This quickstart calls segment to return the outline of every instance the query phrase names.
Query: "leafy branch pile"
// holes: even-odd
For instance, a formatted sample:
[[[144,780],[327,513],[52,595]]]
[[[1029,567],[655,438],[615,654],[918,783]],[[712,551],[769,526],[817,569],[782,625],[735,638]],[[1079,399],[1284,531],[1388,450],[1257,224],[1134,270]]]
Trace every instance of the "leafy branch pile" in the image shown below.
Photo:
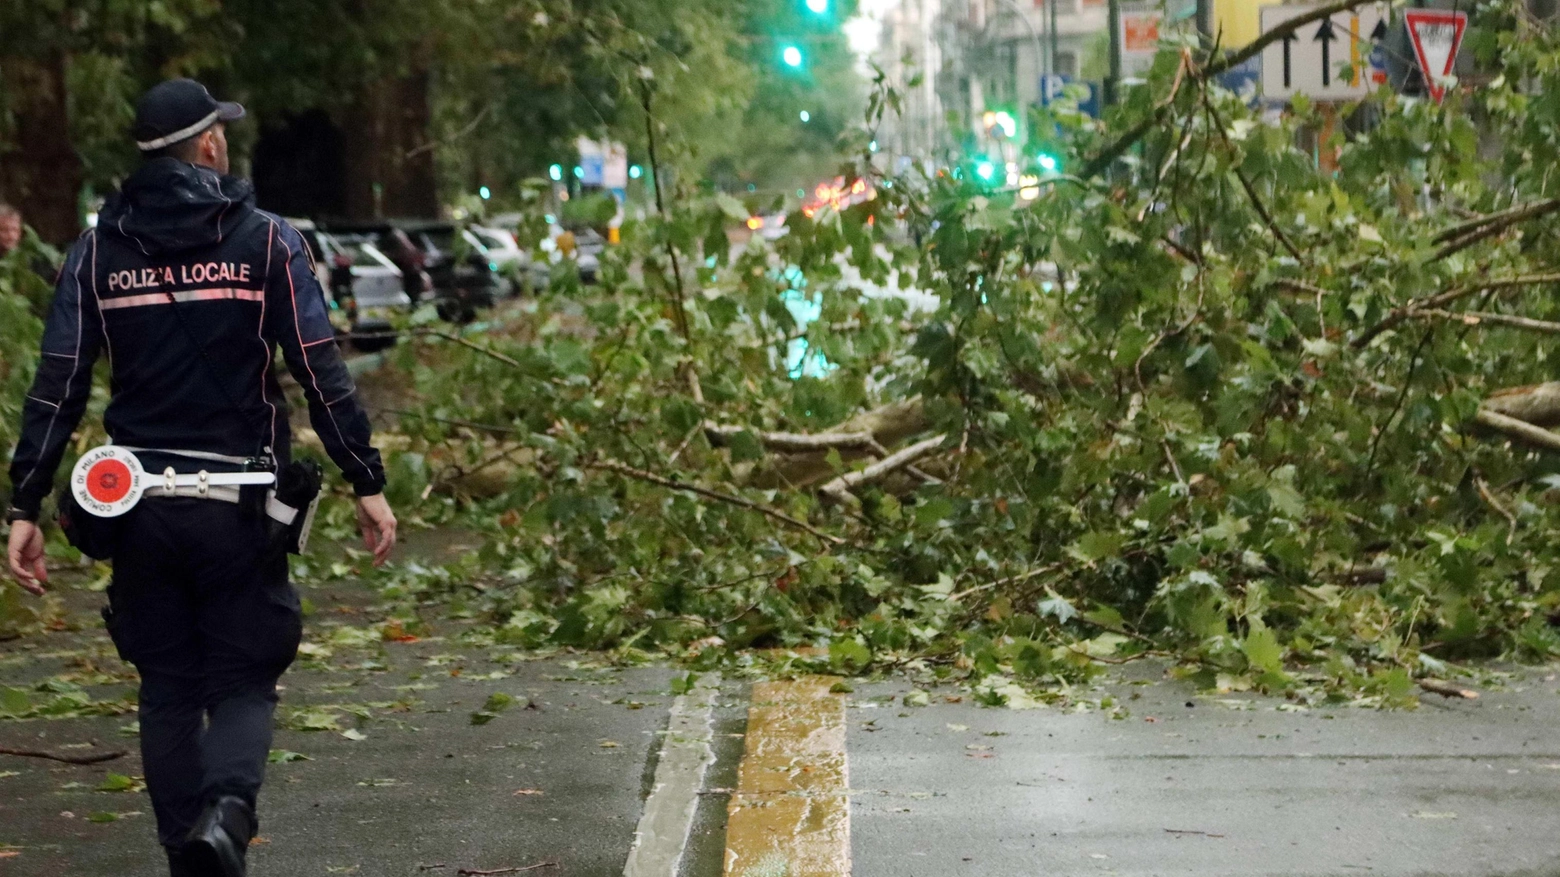
[[[1454,662],[1481,655],[1539,659],[1560,653],[1559,519],[1560,384],[1549,384],[1548,341],[1560,328],[1560,180],[1560,34],[1528,18],[1520,3],[1481,9],[1467,39],[1490,81],[1451,91],[1444,106],[1382,92],[1357,107],[1316,150],[1296,148],[1330,125],[1300,98],[1282,118],[1269,119],[1211,81],[1223,61],[1170,50],[1102,123],[1058,110],[1067,166],[1109,173],[1057,179],[1032,203],[982,189],[960,173],[883,178],[865,157],[846,177],[870,179],[877,198],[811,219],[793,212],[786,237],[733,249],[727,235],[749,212],[730,198],[669,197],[662,218],[633,227],[602,259],[600,288],[584,289],[564,271],[519,320],[477,336],[425,331],[390,355],[405,394],[391,436],[392,500],[414,517],[478,529],[483,547],[448,567],[403,566],[372,574],[405,632],[436,607],[478,620],[498,643],[668,651],[712,664],[743,648],[817,646],[808,659],[844,672],[903,665],[973,681],[990,702],[1024,698],[1023,687],[1074,683],[1110,664],[1161,654],[1208,687],[1404,703],[1416,678],[1457,672]],[[898,100],[880,88],[868,129]],[[1318,171],[1316,153],[1336,154],[1337,172]]]
[[[747,213],[728,199],[680,203],[609,256],[599,295],[562,281],[540,298],[522,330],[401,350],[419,406],[401,417],[407,450],[394,457],[402,502],[429,497],[424,514],[460,507],[488,541],[464,566],[432,576],[395,572],[392,587],[411,602],[451,599],[510,643],[682,649],[716,661],[726,647],[819,646],[817,661],[844,670],[910,664],[975,679],[994,702],[1026,683],[1066,682],[1145,653],[1171,656],[1203,685],[1313,697],[1348,691],[1380,703],[1406,699],[1416,677],[1445,675],[1468,656],[1542,658],[1560,653],[1557,512],[1560,399],[1547,352],[1560,323],[1558,163],[1560,38],[1508,3],[1484,8],[1468,38],[1492,79],[1437,104],[1379,93],[1317,150],[1337,152],[1335,174],[1294,145],[1326,124],[1301,98],[1282,119],[1267,119],[1216,85],[1194,50],[1162,53],[1151,79],[1102,124],[1060,112],[1072,167],[1116,154],[1109,178],[1061,178],[1032,204],[977,188],[958,174],[884,179],[862,164],[879,197],[813,220],[792,213],[786,238],[729,252],[726,230]],[[817,319],[802,326],[787,303],[811,302]],[[897,96],[882,90],[873,111],[891,109]]]

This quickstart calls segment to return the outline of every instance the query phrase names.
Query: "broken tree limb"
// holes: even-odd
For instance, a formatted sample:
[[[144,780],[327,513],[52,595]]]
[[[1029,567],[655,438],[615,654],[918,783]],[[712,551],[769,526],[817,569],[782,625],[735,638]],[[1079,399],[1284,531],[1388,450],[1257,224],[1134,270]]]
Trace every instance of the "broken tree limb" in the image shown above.
[[[1503,389],[1492,393],[1482,404],[1483,409],[1521,421],[1533,426],[1548,427],[1560,424],[1560,382],[1548,382],[1540,384]]]
[[[1260,54],[1269,45],[1280,40],[1291,38],[1306,26],[1365,4],[1373,0],[1340,0],[1296,17],[1271,30],[1241,49],[1224,52],[1213,59],[1192,77],[1195,82],[1202,83]],[[1086,179],[1102,172],[1154,127],[1161,122],[1169,104],[1161,104],[1147,117],[1100,151],[1084,168],[1079,177]]]
[[[1511,437],[1548,450],[1560,452],[1560,435],[1547,429],[1492,411],[1482,407],[1475,416],[1476,422]]]
[[[1426,691],[1449,698],[1470,699],[1478,699],[1480,695],[1477,691],[1460,686],[1453,683],[1426,678],[1417,680],[1419,687]]]
[[[1493,491],[1487,482],[1483,477],[1475,477],[1474,482],[1477,491],[1482,500],[1505,519],[1508,524],[1508,533],[1505,544],[1510,545],[1514,537],[1518,522],[1516,516],[1502,505],[1494,495]]]
[[[1560,322],[1539,320],[1520,316],[1485,312],[1453,312],[1437,309],[1422,309],[1414,313],[1414,318],[1433,318],[1459,322],[1469,326],[1478,326],[1484,324],[1496,325],[1550,334],[1560,334]]]
[[[855,447],[837,446],[805,451],[789,452],[776,451],[772,458],[764,460],[741,481],[744,485],[768,489],[803,487],[833,478],[835,471],[829,460],[830,451],[836,452],[846,463],[871,456],[884,456],[869,445]],[[915,397],[885,405],[858,415],[829,429],[833,435],[868,433],[880,447],[892,447],[915,435],[925,432],[930,426],[921,398]]]
[[[834,432],[813,434],[780,432],[764,432],[740,426],[711,424],[706,424],[704,428],[711,444],[717,447],[727,445],[741,432],[750,432],[767,450],[785,452],[805,452],[845,448],[865,448],[871,450],[881,447],[871,432]]]
[[[1432,261],[1443,259],[1522,222],[1541,217],[1560,209],[1560,198],[1523,205],[1458,224],[1440,233],[1433,241],[1445,245],[1432,257]]]
[[[703,497],[758,512],[772,519],[806,532],[827,543],[835,545],[846,544],[844,539],[821,531],[804,522],[779,511],[743,498],[696,485],[676,481],[611,460],[603,460],[584,464],[589,468],[605,470],[670,489],[687,491]]]
[[[902,449],[860,470],[844,473],[826,484],[820,489],[822,494],[838,502],[849,503],[851,499],[849,492],[855,488],[878,480],[894,472],[907,468],[916,461],[938,450],[948,437],[944,434],[940,434]]]
[[[1381,333],[1396,326],[1419,311],[1440,308],[1449,303],[1480,292],[1513,288],[1522,286],[1560,283],[1560,273],[1544,273],[1492,279],[1453,289],[1433,295],[1415,299],[1394,310],[1351,342],[1351,346],[1357,349],[1362,348]]]
[[[63,755],[40,750],[17,749],[6,747],[0,747],[0,755],[9,755],[19,757],[37,758],[75,765],[93,765],[117,759],[126,755],[128,751],[122,750],[115,750],[103,753],[79,756]]]

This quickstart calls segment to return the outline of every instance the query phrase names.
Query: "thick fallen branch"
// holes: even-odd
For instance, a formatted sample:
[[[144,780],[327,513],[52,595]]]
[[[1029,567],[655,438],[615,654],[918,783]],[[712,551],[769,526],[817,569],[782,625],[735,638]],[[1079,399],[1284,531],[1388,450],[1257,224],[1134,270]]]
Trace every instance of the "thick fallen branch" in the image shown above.
[[[823,495],[839,502],[849,503],[851,499],[849,491],[862,485],[874,482],[896,471],[910,467],[914,462],[938,450],[946,440],[946,435],[938,435],[902,449],[860,470],[843,474],[824,485],[820,490]]]
[[[1481,406],[1486,410],[1539,427],[1550,427],[1560,423],[1560,382],[1548,382],[1540,384],[1503,389],[1492,393]]]
[[[1482,407],[1477,413],[1475,418],[1476,422],[1512,437],[1545,449],[1560,452],[1560,434],[1492,411]]]
[[[1469,326],[1478,326],[1482,324],[1498,325],[1550,334],[1560,334],[1560,322],[1547,321],[1512,315],[1483,312],[1453,312],[1437,309],[1422,309],[1414,313],[1414,318],[1434,318],[1459,322]]]
[[[871,432],[836,432],[812,434],[779,432],[763,432],[740,426],[708,424],[703,428],[712,445],[719,446],[728,445],[740,432],[750,432],[767,450],[785,452],[827,451],[832,448],[845,448],[874,450],[882,447]]]
[[[821,531],[804,522],[776,510],[737,496],[723,493],[696,485],[676,481],[611,460],[588,463],[585,467],[610,471],[670,489],[687,491],[704,497],[761,513],[772,519],[806,532],[825,542],[835,545],[846,544],[844,539]]]
[[[1459,224],[1442,232],[1434,239],[1436,243],[1444,243],[1443,247],[1432,257],[1432,261],[1441,260],[1474,244],[1500,233],[1516,224],[1541,217],[1560,209],[1560,198],[1524,205]]]
[[[830,452],[837,452],[843,461],[848,463],[868,456],[886,456],[885,452],[867,445],[857,447],[837,446],[792,452],[775,449],[775,456],[751,467],[746,474],[739,477],[739,483],[752,487],[795,489],[831,479],[836,472],[830,462]],[[830,428],[829,433],[835,435],[867,434],[882,448],[892,447],[913,436],[924,432],[930,427],[921,398],[915,398],[887,404],[860,414]]]
[[[40,750],[17,749],[5,747],[0,747],[0,755],[6,755],[44,759],[74,765],[93,765],[117,759],[126,755],[128,751],[122,750],[115,750],[107,752],[81,756],[63,755]]]
[[[1459,686],[1453,683],[1425,678],[1416,681],[1419,687],[1426,691],[1441,695],[1448,698],[1471,699],[1478,699],[1480,695],[1477,691]]]
[[[1357,349],[1362,348],[1381,333],[1392,328],[1423,310],[1440,308],[1452,302],[1480,292],[1551,283],[1560,283],[1560,273],[1546,273],[1542,274],[1521,275],[1484,281],[1422,298],[1412,300],[1403,306],[1396,308],[1376,324],[1365,331],[1351,342],[1351,346]]]

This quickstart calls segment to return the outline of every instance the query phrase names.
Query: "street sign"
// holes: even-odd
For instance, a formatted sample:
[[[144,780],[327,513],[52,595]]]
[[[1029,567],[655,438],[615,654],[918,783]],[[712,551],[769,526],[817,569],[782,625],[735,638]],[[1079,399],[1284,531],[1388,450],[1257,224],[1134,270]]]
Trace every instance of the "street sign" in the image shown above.
[[[1162,17],[1159,12],[1123,13],[1120,17],[1121,27],[1122,67],[1123,75],[1130,77],[1146,73],[1151,67],[1158,47]]]
[[[1446,88],[1445,80],[1452,72],[1467,22],[1466,12],[1425,9],[1410,9],[1404,11],[1404,19],[1429,91],[1433,99],[1438,103],[1443,99]]]
[[[1363,97],[1385,80],[1384,56],[1375,47],[1387,34],[1386,7],[1369,5],[1309,23],[1267,46],[1262,53],[1261,91],[1268,99],[1282,99],[1301,93],[1316,100],[1348,100]],[[1294,19],[1314,11],[1314,6],[1269,6],[1261,8],[1261,28],[1267,33]]]
[[[1094,118],[1099,118],[1100,88],[1098,83],[1086,80],[1076,81],[1066,75],[1048,74],[1040,76],[1040,101],[1043,106],[1050,107],[1053,103],[1069,97],[1065,90],[1069,86],[1082,86],[1087,89],[1087,95],[1077,96],[1076,106],[1079,113]]]

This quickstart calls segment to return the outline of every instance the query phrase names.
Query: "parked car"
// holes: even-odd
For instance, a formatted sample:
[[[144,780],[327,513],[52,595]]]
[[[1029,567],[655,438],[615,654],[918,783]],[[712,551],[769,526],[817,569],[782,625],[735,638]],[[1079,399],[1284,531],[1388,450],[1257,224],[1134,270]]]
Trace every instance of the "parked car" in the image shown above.
[[[332,232],[369,235],[379,248],[392,247],[402,233],[423,256],[423,268],[432,284],[431,297],[442,319],[463,322],[473,320],[477,309],[495,306],[502,287],[498,268],[480,238],[450,222],[438,220],[399,220],[370,222],[336,222],[329,225]]]
[[[332,311],[332,320],[342,334],[348,335],[359,349],[382,349],[395,343],[391,315],[411,310],[412,300],[405,290],[402,273],[390,259],[376,247],[371,236],[346,234],[338,235],[322,230],[309,220],[289,220],[299,231],[310,249],[313,265]]]
[[[545,263],[539,264],[533,262],[530,254],[521,248],[511,232],[495,227],[472,226],[468,229],[486,248],[491,262],[498,266],[499,273],[509,283],[512,293],[516,295],[545,287],[548,282],[548,270]]]

